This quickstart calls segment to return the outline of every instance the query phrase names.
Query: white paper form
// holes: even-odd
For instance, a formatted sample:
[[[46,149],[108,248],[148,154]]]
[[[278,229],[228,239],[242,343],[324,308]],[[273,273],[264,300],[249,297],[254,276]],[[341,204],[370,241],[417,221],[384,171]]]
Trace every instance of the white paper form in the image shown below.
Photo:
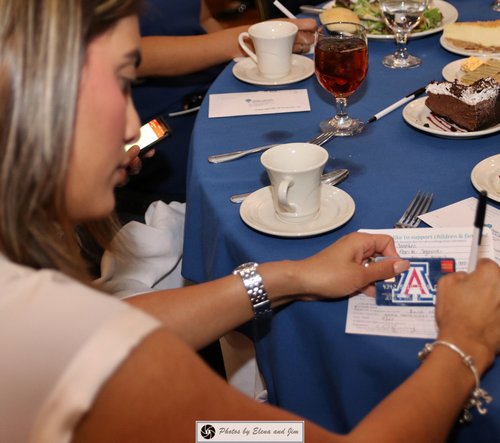
[[[261,115],[281,113],[311,111],[307,89],[297,89],[295,90],[261,91],[242,93],[235,93],[213,94],[209,94],[209,108],[208,117],[213,118],[249,115]]]
[[[427,213],[419,217],[426,223],[433,227],[462,227],[473,226],[478,199],[473,197],[466,199],[439,209]],[[500,265],[500,211],[491,205],[487,205],[485,220],[485,226],[491,229],[491,233],[493,241],[494,256],[497,263]]]
[[[419,338],[435,338],[437,334],[433,307],[383,306],[377,306],[374,298],[363,295],[359,295],[349,298],[345,333]],[[394,238],[397,250],[401,257],[456,258],[456,271],[466,271],[470,252],[473,227],[466,228],[428,228],[373,230],[361,230],[365,232],[387,234]],[[479,253],[480,257],[493,258],[493,251],[491,237],[489,230],[485,229]]]

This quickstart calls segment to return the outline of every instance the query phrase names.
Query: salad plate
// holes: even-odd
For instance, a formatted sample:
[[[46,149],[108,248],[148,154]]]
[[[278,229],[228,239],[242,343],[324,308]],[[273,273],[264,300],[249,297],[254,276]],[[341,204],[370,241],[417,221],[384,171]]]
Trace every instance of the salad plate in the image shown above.
[[[417,38],[441,32],[445,24],[456,22],[459,16],[458,11],[453,5],[445,1],[439,0],[433,0],[430,5],[430,7],[438,8],[442,15],[442,19],[441,24],[437,27],[421,31],[413,32],[409,34],[408,38]],[[368,38],[374,40],[393,40],[395,37],[393,33],[385,34],[372,34],[368,32]],[[335,6],[335,0],[323,4],[323,9],[328,9]]]

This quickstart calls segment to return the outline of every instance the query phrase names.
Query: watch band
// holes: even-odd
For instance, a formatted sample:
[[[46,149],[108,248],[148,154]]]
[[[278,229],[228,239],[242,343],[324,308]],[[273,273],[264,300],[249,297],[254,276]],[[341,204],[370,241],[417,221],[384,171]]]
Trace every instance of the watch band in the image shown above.
[[[234,275],[240,275],[244,286],[246,290],[253,308],[255,319],[261,319],[270,317],[272,313],[271,304],[266,291],[264,287],[262,277],[257,271],[258,264],[254,262],[248,262],[250,263],[245,263],[237,267],[233,272]]]

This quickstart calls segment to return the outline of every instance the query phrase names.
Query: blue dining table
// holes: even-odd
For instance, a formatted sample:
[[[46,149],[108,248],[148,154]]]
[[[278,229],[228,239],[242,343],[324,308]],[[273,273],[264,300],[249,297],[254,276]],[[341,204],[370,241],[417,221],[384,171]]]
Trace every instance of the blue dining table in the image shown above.
[[[350,137],[336,137],[324,145],[330,157],[324,170],[347,168],[350,172],[349,178],[337,186],[353,197],[356,206],[354,215],[347,223],[331,231],[310,237],[286,238],[262,233],[247,226],[239,216],[240,206],[229,202],[230,195],[255,190],[270,184],[258,153],[220,165],[207,162],[208,155],[263,145],[308,140],[319,133],[319,121],[334,115],[334,100],[319,84],[314,75],[297,83],[280,86],[258,86],[242,82],[233,76],[231,62],[211,86],[198,114],[192,136],[189,161],[183,267],[183,275],[189,280],[203,282],[226,275],[242,262],[299,259],[315,253],[348,233],[362,229],[391,228],[418,190],[435,193],[431,211],[478,194],[471,181],[470,174],[475,165],[484,159],[500,153],[500,136],[498,132],[477,138],[453,138],[439,137],[416,129],[404,121],[401,108],[368,125],[362,134]],[[275,312],[271,323],[251,322],[242,329],[254,340],[258,363],[268,388],[269,402],[301,415],[335,432],[348,432],[378,403],[418,367],[417,353],[428,340],[419,339],[345,334],[347,299],[333,301],[297,302]],[[349,114],[365,121],[371,116],[404,96],[434,80],[442,80],[442,68],[451,62],[465,57],[445,50],[440,43],[441,32],[409,40],[409,52],[422,58],[422,66],[411,69],[388,69],[381,62],[383,56],[394,51],[396,45],[390,40],[369,40],[369,67],[366,81],[349,99]],[[208,118],[208,98],[210,94],[306,88],[312,110],[303,112],[218,118]],[[494,397],[486,416],[475,416],[472,424],[456,426],[450,437],[450,442],[500,442],[500,358],[496,363],[483,377],[482,384]],[[456,0],[451,2],[459,13],[459,21],[500,19],[500,14],[490,10],[490,0]],[[499,204],[490,199],[492,207],[500,208]]]

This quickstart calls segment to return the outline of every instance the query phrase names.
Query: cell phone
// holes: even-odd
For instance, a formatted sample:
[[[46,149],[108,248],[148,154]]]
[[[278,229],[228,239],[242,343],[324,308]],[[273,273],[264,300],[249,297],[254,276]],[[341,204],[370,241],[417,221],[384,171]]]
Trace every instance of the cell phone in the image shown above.
[[[153,148],[156,143],[171,134],[171,128],[163,118],[160,116],[151,120],[140,128],[140,136],[136,141],[126,145],[124,150],[128,151],[133,146],[138,145],[140,148],[139,156],[141,156]]]

